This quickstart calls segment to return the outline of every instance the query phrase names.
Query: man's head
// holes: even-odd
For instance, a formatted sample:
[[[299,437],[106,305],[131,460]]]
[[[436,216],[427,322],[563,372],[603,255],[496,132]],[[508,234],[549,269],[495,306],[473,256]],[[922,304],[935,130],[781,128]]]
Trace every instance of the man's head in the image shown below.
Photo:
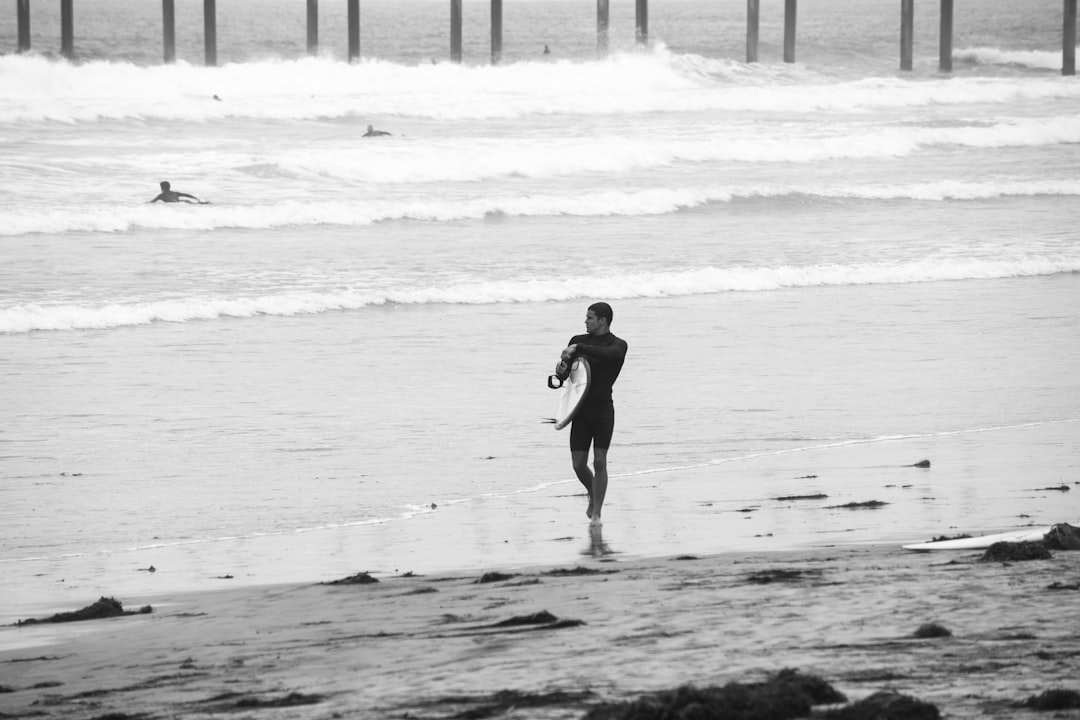
[[[161,181],[160,183],[160,187],[163,192],[167,192],[169,191],[171,186],[169,181]]]
[[[604,302],[598,302],[589,306],[586,316],[586,329],[588,334],[595,335],[604,335],[610,331],[610,325],[613,318],[613,312],[611,306]]]

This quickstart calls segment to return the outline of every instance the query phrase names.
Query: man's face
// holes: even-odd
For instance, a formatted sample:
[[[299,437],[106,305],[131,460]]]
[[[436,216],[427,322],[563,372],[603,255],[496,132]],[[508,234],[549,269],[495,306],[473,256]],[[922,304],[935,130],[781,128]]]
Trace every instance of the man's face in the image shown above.
[[[593,310],[588,310],[585,319],[585,325],[587,333],[592,335],[597,333],[601,326],[601,321]]]

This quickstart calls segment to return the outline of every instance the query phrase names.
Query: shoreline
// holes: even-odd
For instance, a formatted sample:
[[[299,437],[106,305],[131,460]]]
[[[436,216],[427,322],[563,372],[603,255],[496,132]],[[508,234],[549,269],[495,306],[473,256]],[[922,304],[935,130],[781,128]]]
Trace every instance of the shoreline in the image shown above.
[[[598,539],[590,534],[584,514],[585,494],[575,480],[534,491],[445,506],[400,522],[179,545],[24,562],[6,560],[0,590],[7,603],[0,610],[0,624],[81,608],[102,596],[145,597],[169,593],[325,581],[364,571],[383,578],[404,572],[447,573],[566,564],[609,555],[620,560],[643,560],[696,553],[809,551],[818,548],[920,542],[942,534],[982,534],[1062,522],[1080,524],[1065,494],[1047,488],[1073,481],[1080,464],[1074,421],[878,441],[757,456],[668,471],[613,474],[603,529]],[[926,457],[931,468],[910,467]],[[875,507],[845,507],[870,502],[883,503]]]
[[[562,698],[529,717],[578,718],[590,707],[688,683],[703,686],[758,681],[787,667],[823,678],[854,701],[886,687],[937,705],[949,718],[973,718],[1004,710],[1047,689],[1075,687],[1075,658],[1080,656],[1080,636],[1068,612],[1080,581],[1080,552],[1053,552],[1053,559],[1009,564],[980,562],[981,552],[910,553],[886,544],[798,550],[587,561],[576,565],[525,567],[482,582],[483,573],[397,575],[362,584],[289,584],[119,598],[129,610],[149,600],[153,614],[74,623],[0,628],[0,659],[9,693],[0,693],[0,713],[20,715],[34,706],[40,717],[87,718],[121,710],[135,717],[155,718],[260,706],[290,698],[306,700],[294,716],[445,717],[490,705],[500,690]],[[953,635],[920,640],[913,633],[924,623],[939,623]],[[29,642],[13,649],[9,640],[18,634]]]

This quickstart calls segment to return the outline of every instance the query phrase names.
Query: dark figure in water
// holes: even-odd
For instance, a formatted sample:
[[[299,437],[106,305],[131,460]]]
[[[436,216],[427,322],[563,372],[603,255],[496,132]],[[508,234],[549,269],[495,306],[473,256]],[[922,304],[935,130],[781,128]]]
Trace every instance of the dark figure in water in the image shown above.
[[[171,190],[171,185],[167,180],[160,183],[161,192],[150,203],[161,201],[166,203],[187,202],[185,203],[210,204],[206,201],[203,201],[190,194]]]
[[[371,124],[367,125],[367,130],[362,137],[390,136],[392,134],[388,132],[380,130],[375,130]]]

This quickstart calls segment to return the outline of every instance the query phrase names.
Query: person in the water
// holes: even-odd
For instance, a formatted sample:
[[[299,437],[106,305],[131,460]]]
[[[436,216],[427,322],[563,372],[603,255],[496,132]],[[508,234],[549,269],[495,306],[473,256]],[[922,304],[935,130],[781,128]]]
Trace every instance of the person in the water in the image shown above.
[[[380,130],[375,130],[371,124],[367,125],[367,130],[362,137],[390,136],[392,134],[388,132]]]
[[[187,193],[171,190],[171,185],[167,180],[160,183],[161,192],[150,203],[161,201],[166,203],[187,202],[185,203],[209,204],[209,202],[201,200],[195,196]]]

